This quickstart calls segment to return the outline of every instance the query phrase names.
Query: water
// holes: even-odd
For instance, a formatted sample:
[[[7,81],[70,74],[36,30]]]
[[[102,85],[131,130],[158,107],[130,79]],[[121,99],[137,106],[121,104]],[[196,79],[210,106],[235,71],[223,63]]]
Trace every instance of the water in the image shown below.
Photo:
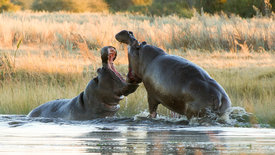
[[[227,125],[223,126],[204,126],[193,124],[189,124],[183,119],[171,119],[161,117],[157,119],[151,119],[147,118],[142,115],[138,115],[134,117],[126,117],[98,119],[87,121],[66,121],[58,119],[36,118],[28,118],[23,115],[0,115],[0,154],[73,154],[96,153],[108,154],[112,153],[125,154],[183,154],[238,154],[245,153],[275,154],[275,129],[267,128],[241,128],[231,127]]]

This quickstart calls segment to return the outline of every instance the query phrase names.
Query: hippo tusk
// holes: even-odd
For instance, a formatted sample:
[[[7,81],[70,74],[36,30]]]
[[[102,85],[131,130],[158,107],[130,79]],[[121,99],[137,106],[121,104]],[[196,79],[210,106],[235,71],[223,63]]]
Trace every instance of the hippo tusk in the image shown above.
[[[124,99],[124,97],[126,96],[122,95],[118,98],[120,99]]]

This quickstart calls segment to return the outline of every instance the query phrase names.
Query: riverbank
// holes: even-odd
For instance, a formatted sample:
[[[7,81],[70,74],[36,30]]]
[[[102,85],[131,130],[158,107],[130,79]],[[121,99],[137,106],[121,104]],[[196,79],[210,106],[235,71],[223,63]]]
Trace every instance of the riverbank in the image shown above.
[[[82,57],[70,56],[65,57],[61,55],[57,56],[50,56],[33,54],[21,55],[16,58],[16,68],[7,68],[12,65],[13,60],[10,64],[1,65],[6,68],[1,72],[0,91],[0,114],[26,114],[39,105],[51,100],[63,98],[71,98],[77,95],[84,90],[86,85],[92,78],[96,76],[96,69],[101,66],[99,61],[92,62],[86,60]],[[274,111],[275,105],[275,74],[274,70],[275,64],[275,54],[267,53],[226,53],[216,52],[210,53],[191,51],[187,52],[175,51],[170,51],[172,54],[179,55],[201,66],[218,82],[224,87],[231,99],[233,106],[245,107],[246,111],[255,114],[257,119],[254,123],[261,123],[275,125]],[[136,92],[130,95],[125,99],[121,101],[121,108],[118,114],[124,116],[133,116],[147,108],[147,102],[146,91],[142,85]],[[118,56],[118,61],[115,62],[116,67],[124,76],[128,73],[127,61],[124,60],[125,56]],[[164,107],[159,107],[159,113],[170,116],[170,112]],[[12,60],[12,56],[6,54],[6,62],[8,59]],[[94,60],[99,60],[99,56],[94,56]],[[96,54],[100,51],[92,51]]]

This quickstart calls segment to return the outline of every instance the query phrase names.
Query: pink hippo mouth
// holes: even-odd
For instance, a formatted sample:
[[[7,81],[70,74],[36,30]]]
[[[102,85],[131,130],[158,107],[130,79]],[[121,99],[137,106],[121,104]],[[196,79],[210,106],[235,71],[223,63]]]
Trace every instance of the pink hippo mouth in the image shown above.
[[[127,76],[127,80],[126,80],[128,83],[137,84],[142,82],[142,79],[135,75],[135,73],[134,75],[132,70],[131,67],[129,67],[129,70]]]
[[[127,82],[132,83],[136,83],[135,77],[132,72],[132,70],[129,66],[129,71],[127,75]]]
[[[117,54],[116,49],[112,48],[109,48],[108,51],[108,68],[119,78],[122,82],[126,82],[125,80],[121,75],[115,68],[113,63],[115,59]]]

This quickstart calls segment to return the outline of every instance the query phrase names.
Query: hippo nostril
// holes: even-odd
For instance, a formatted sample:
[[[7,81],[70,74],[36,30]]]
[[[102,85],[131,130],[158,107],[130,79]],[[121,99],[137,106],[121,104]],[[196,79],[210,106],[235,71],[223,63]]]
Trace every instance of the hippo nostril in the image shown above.
[[[119,34],[115,35],[116,40],[118,40],[119,42],[120,38],[119,40],[119,35],[117,35]]]

